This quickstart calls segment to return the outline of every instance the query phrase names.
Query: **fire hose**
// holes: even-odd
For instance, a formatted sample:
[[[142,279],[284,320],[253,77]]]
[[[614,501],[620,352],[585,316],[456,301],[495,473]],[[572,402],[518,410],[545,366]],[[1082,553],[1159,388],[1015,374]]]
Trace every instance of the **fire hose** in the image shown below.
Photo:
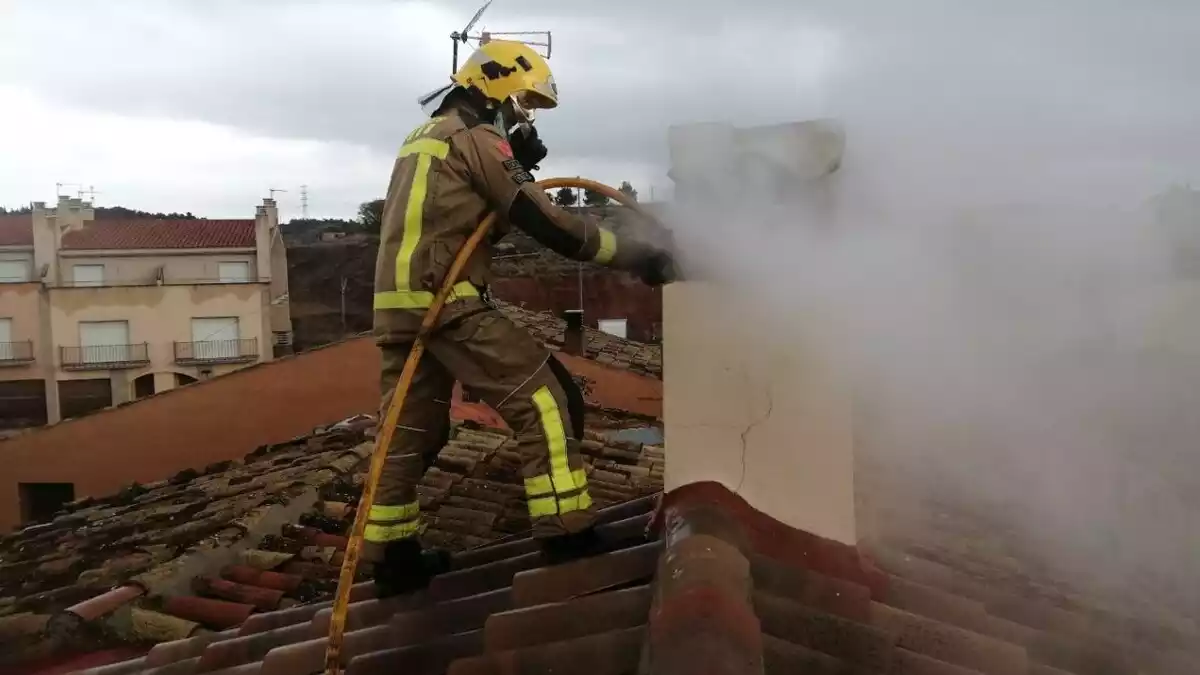
[[[391,440],[417,367],[425,347],[425,339],[435,326],[447,298],[471,255],[486,236],[496,220],[496,213],[490,213],[480,223],[459,251],[431,305],[425,314],[379,428],[370,460],[369,468],[340,570],[339,581],[333,605],[326,651],[326,671],[328,675],[341,675],[341,655],[351,591],[361,551],[364,533]],[[560,188],[579,188],[604,195],[650,218],[631,196],[606,185],[586,179],[565,177],[541,180],[536,184],[544,190]]]

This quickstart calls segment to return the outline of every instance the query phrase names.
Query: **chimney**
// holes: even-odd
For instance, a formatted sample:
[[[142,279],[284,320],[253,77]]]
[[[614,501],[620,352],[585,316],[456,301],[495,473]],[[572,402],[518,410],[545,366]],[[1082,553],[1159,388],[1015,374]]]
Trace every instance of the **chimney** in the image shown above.
[[[255,231],[256,265],[255,276],[258,281],[270,280],[272,276],[271,259],[271,245],[274,229],[277,225],[277,210],[273,199],[264,198],[262,204],[256,207],[255,216]]]
[[[58,256],[62,232],[58,208],[46,208],[45,202],[34,202],[31,219],[34,247],[33,275],[44,283],[53,284],[58,283]]]
[[[565,322],[563,351],[568,354],[579,356],[584,356],[586,342],[583,321],[584,317],[583,310],[566,310],[562,315]]]
[[[57,226],[60,233],[82,230],[88,223],[94,219],[94,212],[90,205],[79,198],[72,198],[65,196],[59,196],[58,202],[55,212],[57,219]]]

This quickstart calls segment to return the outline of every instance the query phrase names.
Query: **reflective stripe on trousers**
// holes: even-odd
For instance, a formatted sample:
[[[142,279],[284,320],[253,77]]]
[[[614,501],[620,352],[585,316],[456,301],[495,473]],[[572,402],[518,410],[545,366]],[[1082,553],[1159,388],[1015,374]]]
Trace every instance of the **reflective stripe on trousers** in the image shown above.
[[[524,479],[530,517],[535,518],[550,516],[588,509],[593,503],[587,488],[586,472],[583,468],[571,470],[568,462],[566,433],[559,407],[549,388],[543,385],[533,393],[532,400],[539,416],[549,453],[549,473]]]
[[[368,523],[364,532],[364,539],[369,542],[382,543],[413,537],[420,534],[421,529],[419,501],[397,506],[385,505],[371,505],[368,516]]]
[[[424,205],[428,192],[428,181],[433,158],[445,159],[450,149],[447,142],[435,139],[422,138],[406,143],[400,150],[400,157],[417,155],[417,161],[406,205],[401,242],[395,261],[395,276],[396,290],[375,292],[373,309],[422,309],[431,307],[435,293],[427,291],[412,290],[410,286],[412,258],[421,239],[424,213]],[[459,299],[479,296],[478,290],[469,282],[463,281],[455,284],[446,303],[451,303]],[[418,136],[432,127],[433,122],[418,129],[414,136]]]

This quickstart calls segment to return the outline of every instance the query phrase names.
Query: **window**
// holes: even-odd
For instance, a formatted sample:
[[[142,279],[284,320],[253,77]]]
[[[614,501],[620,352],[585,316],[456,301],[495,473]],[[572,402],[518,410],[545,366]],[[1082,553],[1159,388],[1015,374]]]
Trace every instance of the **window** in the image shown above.
[[[220,262],[218,265],[218,275],[221,283],[245,283],[250,280],[249,271],[249,262]]]
[[[86,363],[121,363],[131,360],[130,347],[129,326],[127,321],[105,321],[101,322],[79,322],[82,361]]]
[[[627,338],[627,319],[602,319],[598,321],[599,331],[622,338]]]
[[[28,261],[24,260],[0,260],[0,283],[21,283],[29,281],[29,273],[30,267]]]
[[[12,318],[0,318],[0,362],[14,360],[15,356],[14,346],[12,342]]]
[[[193,357],[200,359],[223,359],[240,357],[240,333],[238,317],[208,317],[206,318],[193,318],[192,323]]]
[[[104,282],[104,266],[91,264],[78,264],[73,266],[73,282],[75,286],[102,286]]]
[[[19,483],[19,493],[22,521],[26,523],[48,520],[66,504],[75,500],[74,483]]]

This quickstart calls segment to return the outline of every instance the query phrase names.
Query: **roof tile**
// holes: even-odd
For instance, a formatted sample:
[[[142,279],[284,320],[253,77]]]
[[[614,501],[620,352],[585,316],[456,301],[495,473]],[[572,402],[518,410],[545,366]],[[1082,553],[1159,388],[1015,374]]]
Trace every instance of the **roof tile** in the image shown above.
[[[763,636],[772,636],[832,656],[869,672],[889,672],[897,639],[884,630],[832,615],[799,603],[762,593],[755,593],[755,608],[762,622]]]
[[[871,615],[871,624],[897,636],[897,646],[938,660],[976,670],[987,675],[1026,675],[1028,667],[1025,651],[1022,647],[997,640],[928,618],[920,616],[878,603],[873,603]]]
[[[520,649],[542,643],[574,639],[599,631],[605,632],[644,625],[649,612],[652,596],[651,586],[643,585],[607,593],[603,593],[497,613],[488,618],[485,625],[485,649],[490,652]]]
[[[628,340],[594,329],[585,327],[586,342],[584,356],[602,363],[658,378],[662,378],[662,347]],[[553,349],[561,349],[564,343],[565,320],[549,313],[530,311],[508,303],[500,302],[499,304],[507,316],[530,332],[533,336]]]
[[[454,661],[482,652],[483,631],[472,631],[435,639],[420,645],[376,651],[353,658],[347,668],[347,675],[393,675],[398,672],[407,675],[442,675]]]
[[[62,236],[61,248],[65,250],[187,249],[208,248],[253,248],[255,244],[255,220],[151,220],[111,221],[91,221],[81,229],[67,232]]]
[[[641,628],[618,630],[566,641],[540,645],[531,648],[491,653],[476,657],[456,660],[447,671],[448,675],[532,675],[536,673],[571,673],[575,675],[621,675],[635,671],[640,659],[640,648],[645,638],[645,630]],[[711,669],[689,672],[718,672]]]
[[[32,226],[32,216],[27,214],[19,215],[0,215],[0,246],[18,246],[25,247],[33,245]]]
[[[512,590],[515,607],[529,607],[546,603],[559,602],[581,596],[638,582],[648,581],[653,576],[662,547],[659,541],[644,544],[564,564],[521,572],[512,577]]]
[[[516,537],[453,556],[453,572],[437,577],[427,592],[379,602],[369,582],[354,586],[345,651],[351,672],[462,673],[696,673],[804,672],[906,675],[1069,675],[1196,672],[1185,633],[1135,631],[1113,617],[1052,595],[1022,600],[1032,585],[1023,580],[1007,586],[988,577],[977,560],[959,565],[931,548],[938,561],[884,549],[872,559],[857,549],[794,530],[757,511],[723,487],[709,483],[675,490],[660,501],[650,496],[604,509],[600,531],[607,553],[548,568],[536,542]],[[312,673],[322,668],[329,613],[327,602],[252,616],[241,626],[246,637],[204,642],[201,649],[174,644],[183,672],[217,668],[239,673]],[[501,465],[504,440],[484,451],[468,433],[448,454],[471,461],[452,463],[433,477],[445,486],[426,496],[433,514],[456,526],[492,526],[487,540],[494,541],[519,507],[519,495],[489,488],[491,480],[519,481],[519,475]],[[341,559],[336,550],[308,545],[319,533],[339,537],[352,513],[343,508],[328,516],[322,500],[353,504],[362,483],[349,475],[324,488],[301,527],[284,529],[271,541],[255,545],[301,550],[318,562],[277,561],[329,569]],[[645,461],[645,448],[636,460],[593,448],[588,460],[600,471],[630,476],[620,463]],[[67,557],[55,552],[57,535],[40,540],[36,565]],[[333,583],[306,577],[298,589],[324,584],[309,600],[324,597]],[[474,536],[442,530],[439,536],[458,537]],[[661,533],[661,541],[647,540],[647,532]],[[121,510],[104,517],[122,520]],[[1059,611],[1038,613],[1044,605]]]

